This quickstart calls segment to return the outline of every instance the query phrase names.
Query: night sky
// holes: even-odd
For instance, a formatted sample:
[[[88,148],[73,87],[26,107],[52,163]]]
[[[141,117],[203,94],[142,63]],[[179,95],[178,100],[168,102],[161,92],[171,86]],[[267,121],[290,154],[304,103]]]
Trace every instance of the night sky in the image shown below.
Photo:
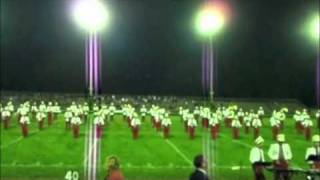
[[[232,16],[227,26],[215,41],[218,59],[218,72],[217,93],[218,97],[269,98],[296,98],[310,105],[314,104],[315,84],[315,63],[317,51],[316,46],[301,31],[301,27],[310,16],[319,10],[319,0],[232,0],[228,1],[232,11]],[[110,11],[111,21],[102,35],[103,93],[130,94],[189,95],[201,95],[201,63],[202,43],[193,26],[196,13],[203,1],[194,0],[106,0],[105,3]],[[1,0],[1,86],[3,90],[66,92],[84,92],[85,81],[84,64],[85,32],[77,26],[73,20],[70,12],[71,0]]]

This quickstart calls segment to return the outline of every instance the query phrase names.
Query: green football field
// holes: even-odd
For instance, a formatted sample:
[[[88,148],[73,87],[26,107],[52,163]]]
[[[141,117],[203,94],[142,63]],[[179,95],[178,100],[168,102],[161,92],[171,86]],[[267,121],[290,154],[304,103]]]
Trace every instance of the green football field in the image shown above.
[[[163,139],[162,133],[158,133],[152,126],[149,116],[142,124],[139,139],[135,140],[132,137],[131,131],[121,115],[116,115],[112,121],[110,121],[105,129],[100,148],[100,158],[99,179],[103,179],[105,175],[105,158],[110,155],[115,155],[119,157],[122,169],[126,179],[145,180],[157,180],[164,179],[173,180],[188,179],[189,174],[193,171],[192,162],[194,156],[204,151],[203,143],[206,139],[204,130],[199,126],[197,129],[197,137],[192,141],[184,131],[183,125],[179,116],[172,116],[173,122],[171,133],[171,137],[167,140]],[[15,180],[40,179],[48,179],[53,180],[64,179],[68,171],[77,171],[80,175],[80,179],[83,179],[84,175],[85,133],[85,125],[81,125],[81,136],[77,139],[73,139],[71,131],[65,131],[65,126],[62,113],[52,126],[46,128],[42,131],[38,131],[37,122],[33,119],[30,126],[30,136],[24,139],[21,134],[21,129],[17,122],[16,117],[13,118],[10,129],[5,130],[1,126],[1,179]],[[246,180],[253,179],[251,167],[248,159],[250,149],[253,144],[253,136],[252,131],[247,136],[242,129],[240,140],[232,140],[232,130],[222,125],[219,140],[211,141],[212,155],[215,159],[213,172],[216,179],[227,180]],[[294,158],[291,163],[291,167],[302,168],[308,168],[304,160],[305,150],[312,143],[305,140],[303,135],[297,134],[294,128],[294,123],[292,119],[287,119],[284,131],[291,146]],[[271,137],[271,130],[267,118],[264,120],[266,124],[262,130],[262,134],[265,139],[265,154],[269,146],[273,141]],[[266,172],[268,179],[272,179],[272,173]],[[303,179],[300,175],[292,179]],[[314,127],[313,132],[318,131]]]

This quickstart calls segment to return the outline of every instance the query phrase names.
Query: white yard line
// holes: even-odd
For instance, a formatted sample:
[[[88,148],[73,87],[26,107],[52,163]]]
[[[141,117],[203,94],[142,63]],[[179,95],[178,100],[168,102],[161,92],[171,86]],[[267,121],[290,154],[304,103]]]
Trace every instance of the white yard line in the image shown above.
[[[188,164],[193,165],[192,161],[191,160],[187,158],[187,156],[178,149],[177,146],[173,145],[175,144],[171,142],[171,141],[167,139],[164,141],[168,144],[181,156]]]
[[[52,164],[42,164],[39,162],[31,164],[1,164],[0,167],[11,168],[21,167],[22,168],[54,168],[52,167],[61,168],[78,168],[79,166],[80,165],[69,164],[65,164],[61,162],[60,163]],[[190,166],[182,165],[176,165],[170,164],[172,165],[154,166],[149,163],[150,164],[142,165],[136,165],[126,164],[122,166],[123,168],[130,169],[190,169],[194,168],[191,164]],[[239,168],[244,169],[250,169],[253,167],[249,166],[224,166],[226,165],[222,166],[217,165],[216,168],[225,169],[235,169],[239,167]]]

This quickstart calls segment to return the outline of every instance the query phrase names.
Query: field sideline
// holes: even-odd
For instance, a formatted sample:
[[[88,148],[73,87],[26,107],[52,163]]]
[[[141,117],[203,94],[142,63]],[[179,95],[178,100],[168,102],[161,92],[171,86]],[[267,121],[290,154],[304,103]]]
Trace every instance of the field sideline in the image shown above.
[[[99,179],[103,179],[105,175],[105,158],[110,155],[115,155],[119,157],[122,165],[122,169],[127,179],[145,179],[156,180],[160,179],[177,180],[187,179],[193,169],[192,164],[193,157],[203,151],[203,131],[200,125],[197,129],[197,136],[195,140],[190,140],[184,131],[182,123],[179,116],[172,116],[173,123],[171,132],[172,136],[167,140],[162,138],[162,134],[153,129],[149,117],[142,123],[140,139],[136,140],[132,139],[131,131],[121,115],[116,115],[113,120],[109,123],[105,129],[103,138],[101,141],[101,153],[99,175]],[[21,130],[17,123],[16,118],[13,118],[10,130],[4,130],[1,127],[1,179],[15,180],[36,179],[48,179],[53,180],[64,179],[65,174],[70,170],[78,171],[82,180],[84,171],[83,162],[84,161],[85,125],[81,125],[81,135],[79,139],[73,139],[71,131],[66,133],[64,126],[64,120],[61,114],[51,127],[47,127],[42,131],[38,131],[37,124],[33,119],[30,128],[31,135],[25,139],[21,135]],[[252,173],[250,164],[248,159],[250,149],[253,144],[253,134],[246,135],[242,129],[240,140],[233,140],[231,130],[222,125],[220,137],[213,144],[215,151],[211,153],[215,156],[215,177],[222,180],[241,179],[241,180],[252,179]],[[291,163],[292,167],[308,168],[304,160],[305,150],[312,143],[305,141],[304,136],[296,133],[294,127],[294,121],[291,119],[287,119],[284,131],[291,146],[294,158]],[[266,141],[264,149],[266,153],[269,146],[273,141],[271,137],[271,129],[269,125],[268,118],[265,119],[266,124],[262,130],[262,134]],[[312,132],[316,132],[315,126]],[[295,179],[301,179],[298,175]],[[266,173],[269,178],[271,174]]]

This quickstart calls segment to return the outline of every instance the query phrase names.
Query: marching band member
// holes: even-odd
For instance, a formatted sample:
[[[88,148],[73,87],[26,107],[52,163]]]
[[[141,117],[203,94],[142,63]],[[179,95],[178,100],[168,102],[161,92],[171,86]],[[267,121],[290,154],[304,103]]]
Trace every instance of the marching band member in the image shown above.
[[[36,115],[36,114],[38,111],[37,103],[35,101],[31,107],[31,111],[33,119]]]
[[[254,139],[258,138],[260,135],[260,128],[262,125],[262,124],[261,120],[260,120],[258,115],[254,115],[252,122],[252,126],[254,129]]]
[[[52,102],[49,102],[47,107],[46,110],[46,111],[48,115],[48,124],[49,126],[52,125],[53,119],[53,109]]]
[[[244,120],[245,130],[246,135],[247,133],[248,135],[252,124],[252,118],[247,111],[245,114]]]
[[[87,102],[85,102],[82,107],[84,115],[84,121],[86,121],[87,120],[90,109]]]
[[[240,108],[237,114],[238,117],[241,124],[243,124],[244,120],[245,113],[243,112],[242,108]]]
[[[59,105],[58,102],[55,102],[53,106],[52,105],[53,119],[56,120],[57,118],[59,113],[61,113],[61,110]]]
[[[201,116],[202,120],[202,127],[208,128],[209,126],[210,111],[210,109],[206,107],[202,109],[204,110],[203,111],[201,115],[202,117]]]
[[[259,119],[263,119],[264,114],[265,116],[264,109],[260,106],[257,112],[257,113],[259,117]]]
[[[235,113],[233,109],[233,107],[229,107],[228,109],[227,107],[226,114],[227,115],[225,121],[226,119],[226,127],[231,128],[231,124],[233,119],[234,119]]]
[[[303,131],[302,120],[303,122],[303,117],[300,112],[301,111],[296,111],[293,117],[293,118],[295,121],[295,126],[296,130],[298,133],[302,133]]]
[[[242,126],[239,120],[238,119],[237,115],[232,121],[232,124],[231,125],[233,129],[233,137],[234,139],[238,139],[240,138],[240,134],[238,133],[240,133],[240,129]]]
[[[140,119],[139,119],[137,114],[135,113],[131,122],[132,131],[133,135],[133,139],[137,139],[139,136],[139,130],[141,123]]]
[[[38,126],[39,130],[42,130],[44,127],[44,122],[46,115],[44,112],[38,111],[36,114],[36,118],[38,122]]]
[[[11,115],[12,113],[12,116],[15,110],[15,108],[12,102],[12,100],[11,100],[7,103],[7,107],[10,112]]]
[[[73,116],[70,106],[68,109],[67,107],[65,114],[64,113],[65,123],[65,128],[66,130],[70,130],[71,126],[71,121],[73,117]]]
[[[79,116],[76,115],[72,117],[71,122],[72,127],[73,131],[73,136],[74,138],[78,138],[80,135],[80,125],[82,124],[81,119]]]
[[[182,119],[184,124],[185,132],[186,132],[190,131],[188,129],[188,122],[189,116],[192,116],[189,114],[189,110],[187,109],[185,109],[182,114]]]
[[[7,106],[2,110],[1,117],[4,123],[4,129],[8,129],[9,127],[11,117],[11,113],[8,107]]]
[[[320,156],[320,137],[317,133],[317,135],[313,135],[312,139],[313,145],[312,147],[307,148],[306,152],[305,159],[308,160],[310,156],[315,156],[319,158]],[[320,170],[320,161],[308,161],[309,165],[310,163],[311,169],[317,170]]]
[[[216,113],[212,113],[212,114],[209,120],[209,124],[211,128],[211,137],[212,139],[216,139],[218,137],[219,129],[219,125],[218,127],[219,122],[218,117]]]
[[[94,123],[96,127],[96,136],[99,140],[101,138],[103,134],[104,124],[105,124],[104,119],[102,116],[98,115],[94,118]]]
[[[292,158],[292,154],[291,150],[290,145],[285,142],[285,135],[283,134],[278,134],[277,139],[277,143],[273,144],[271,144],[269,149],[268,154],[271,160],[273,160],[273,163],[276,170],[274,175],[274,179],[277,180],[281,179],[288,180],[290,178],[288,173],[283,170],[288,170],[289,166],[289,162]]]
[[[141,109],[140,110],[141,117],[142,121],[144,121],[147,113],[147,109],[146,109],[145,105],[142,105]]]
[[[189,113],[187,122],[189,133],[190,138],[193,139],[195,138],[195,132],[197,125],[197,121],[195,119],[193,114],[190,114]]]
[[[270,119],[270,124],[272,128],[272,131],[273,139],[276,140],[277,136],[280,132],[280,123],[281,125],[279,118],[278,120],[276,115],[272,115]]]
[[[29,130],[28,125],[30,124],[30,120],[27,114],[22,114],[20,120],[21,127],[22,129],[22,133],[24,137],[27,137],[29,133]]]
[[[250,162],[251,162],[255,177],[255,180],[264,180],[266,179],[263,171],[264,167],[260,164],[259,163],[265,162],[264,152],[262,147],[263,147],[264,140],[260,135],[259,137],[255,139],[255,144],[256,146],[251,149],[250,154]]]
[[[114,115],[116,111],[116,108],[112,102],[109,107],[110,120],[113,120]]]
[[[311,138],[312,131],[311,128],[313,125],[313,123],[309,115],[305,115],[304,118],[305,118],[302,123],[302,124],[304,128],[305,136],[306,140],[308,140],[308,142]]]
[[[277,113],[278,117],[277,117],[280,121],[280,128],[283,129],[284,127],[285,122],[284,124],[284,122],[286,118],[286,114],[284,113],[288,112],[288,109],[287,108],[283,108]]]
[[[99,106],[95,103],[93,105],[93,110],[94,112],[98,112],[100,110]]]
[[[169,119],[169,115],[170,114],[166,113],[164,118],[163,118],[161,122],[163,129],[163,134],[164,138],[167,138],[165,139],[169,138],[170,134],[170,128],[172,123],[170,117]]]
[[[42,112],[46,112],[47,108],[44,102],[45,101],[41,101],[40,105],[39,106],[38,110]]]
[[[199,112],[201,112],[199,107],[197,106],[196,106],[193,112],[194,115],[196,120],[198,121],[199,118],[201,113]],[[202,108],[202,107],[201,106],[201,108]]]

